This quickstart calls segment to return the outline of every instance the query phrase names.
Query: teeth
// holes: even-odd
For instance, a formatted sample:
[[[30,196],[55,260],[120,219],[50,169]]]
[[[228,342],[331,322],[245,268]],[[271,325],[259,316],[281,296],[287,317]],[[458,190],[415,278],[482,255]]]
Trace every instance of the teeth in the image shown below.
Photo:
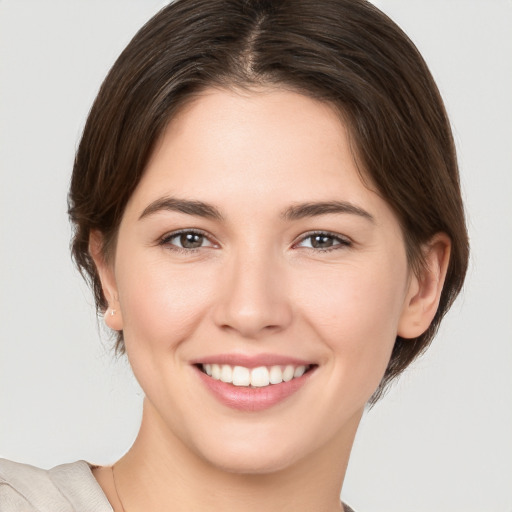
[[[280,366],[273,366],[268,368],[264,366],[251,369],[241,366],[236,366],[213,364],[204,364],[202,367],[203,371],[214,379],[227,383],[231,383],[235,386],[251,387],[265,387],[271,384],[279,384],[283,382],[287,382],[295,378],[301,377],[306,371],[308,367],[303,365],[299,366],[288,365],[284,367]]]
[[[270,369],[269,376],[269,380],[271,384],[278,384],[282,382],[283,380],[283,374],[282,370],[280,366],[272,366]]]
[[[251,370],[251,385],[254,387],[263,387],[268,386],[270,382],[268,369],[265,367],[258,367]]]
[[[283,373],[283,381],[287,382],[293,379],[294,375],[295,368],[293,366],[289,365],[287,365]]]
[[[220,380],[224,382],[228,383],[232,382],[232,374],[233,372],[231,366],[227,365],[222,365],[221,369]]]
[[[215,364],[213,364],[211,368],[212,374],[211,376],[216,380],[220,380],[221,373],[221,369],[219,365]]]
[[[241,366],[234,366],[232,374],[232,381],[233,385],[238,386],[249,386],[251,382],[250,372],[249,369]]]
[[[296,368],[295,369],[294,374],[294,378],[296,378],[302,376],[305,372],[305,366],[300,366]]]

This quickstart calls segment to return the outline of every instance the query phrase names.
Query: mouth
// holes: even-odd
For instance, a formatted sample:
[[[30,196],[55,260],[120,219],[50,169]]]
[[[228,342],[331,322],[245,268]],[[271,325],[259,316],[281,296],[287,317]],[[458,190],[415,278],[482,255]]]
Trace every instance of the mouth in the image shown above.
[[[255,412],[264,410],[286,401],[290,397],[295,394],[307,383],[318,368],[318,364],[308,363],[306,361],[262,355],[255,358],[230,355],[208,358],[202,361],[195,361],[193,365],[200,380],[208,391],[223,405],[242,412]]]
[[[270,386],[289,382],[300,378],[305,374],[311,371],[316,365],[294,365],[290,364],[286,365],[261,366],[250,368],[238,365],[202,363],[196,365],[201,372],[215,380],[238,387],[253,388],[264,388]]]

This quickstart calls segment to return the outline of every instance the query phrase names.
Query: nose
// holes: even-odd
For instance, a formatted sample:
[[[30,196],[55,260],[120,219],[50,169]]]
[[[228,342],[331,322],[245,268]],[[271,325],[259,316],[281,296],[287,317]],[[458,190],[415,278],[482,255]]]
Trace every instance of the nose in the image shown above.
[[[287,292],[285,273],[282,265],[267,252],[254,250],[250,250],[235,255],[227,265],[221,277],[221,295],[215,306],[214,315],[215,322],[222,330],[235,332],[245,338],[258,339],[268,334],[279,332],[287,328],[292,320],[292,310],[289,296]]]

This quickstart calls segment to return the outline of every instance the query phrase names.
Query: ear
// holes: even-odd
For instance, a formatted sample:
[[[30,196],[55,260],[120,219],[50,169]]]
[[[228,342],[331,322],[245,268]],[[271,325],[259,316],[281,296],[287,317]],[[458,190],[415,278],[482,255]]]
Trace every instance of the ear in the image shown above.
[[[120,331],[123,329],[123,322],[113,265],[106,260],[103,248],[104,244],[103,235],[98,231],[92,229],[89,239],[89,252],[94,262],[101,282],[103,293],[108,303],[108,307],[104,314],[105,324],[113,330]]]
[[[412,275],[409,284],[408,289],[398,327],[398,335],[404,338],[416,338],[425,332],[430,325],[437,311],[449,263],[451,248],[451,239],[444,233],[438,233],[423,247],[423,251],[425,264],[420,276]]]

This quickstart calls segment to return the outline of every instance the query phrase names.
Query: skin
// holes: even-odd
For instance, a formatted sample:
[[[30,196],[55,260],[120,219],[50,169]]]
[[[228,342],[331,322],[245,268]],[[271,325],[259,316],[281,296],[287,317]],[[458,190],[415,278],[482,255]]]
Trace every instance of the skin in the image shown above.
[[[346,128],[331,107],[291,91],[270,88],[248,92],[209,89],[188,105],[168,125],[122,218],[114,257],[107,261],[102,257],[100,232],[91,234],[90,250],[100,273],[105,294],[115,314],[106,313],[106,322],[112,329],[123,330],[128,358],[146,397],[140,434],[129,452],[114,466],[117,485],[125,510],[164,510],[162,504],[172,503],[172,511],[252,510],[340,511],[339,496],[355,433],[365,405],[383,377],[397,333],[406,338],[418,336],[427,328],[436,311],[449,257],[450,241],[441,233],[424,247],[428,269],[419,277],[410,272],[399,222],[386,202],[360,180]],[[238,411],[219,402],[202,383],[190,361],[225,353],[250,354],[268,353],[302,358],[317,365],[304,386],[281,403],[259,412]],[[149,204],[169,197],[209,203],[222,215],[222,219],[164,209],[143,215]],[[360,209],[294,217],[282,213],[299,204],[339,201]],[[180,237],[170,235],[180,229],[200,230],[206,237],[196,250],[179,248]],[[94,473],[116,511],[122,509],[114,491],[110,468],[99,468]],[[314,247],[311,232],[327,232],[324,246]]]

